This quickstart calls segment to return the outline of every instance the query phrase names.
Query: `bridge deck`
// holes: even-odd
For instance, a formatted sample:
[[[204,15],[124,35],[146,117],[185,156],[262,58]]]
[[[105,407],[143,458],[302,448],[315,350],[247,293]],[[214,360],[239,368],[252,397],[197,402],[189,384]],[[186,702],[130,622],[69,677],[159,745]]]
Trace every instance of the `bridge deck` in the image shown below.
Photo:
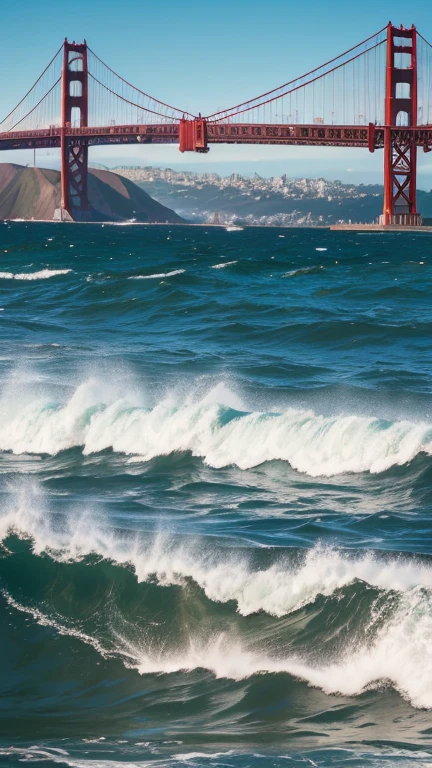
[[[208,144],[228,143],[235,144],[258,144],[353,147],[370,148],[370,126],[309,125],[210,123],[206,126]],[[117,125],[75,128],[64,128],[64,136],[69,139],[76,138],[77,144],[91,146],[138,143],[151,144],[178,143],[180,136],[180,123],[137,125]],[[0,150],[51,148],[60,147],[63,128],[56,126],[50,128],[4,133],[0,133]],[[397,127],[392,129],[392,133],[397,134],[398,139],[409,141],[413,139],[428,152],[432,149],[432,126],[421,126],[414,128]],[[373,126],[373,148],[382,148],[384,144],[384,126]]]

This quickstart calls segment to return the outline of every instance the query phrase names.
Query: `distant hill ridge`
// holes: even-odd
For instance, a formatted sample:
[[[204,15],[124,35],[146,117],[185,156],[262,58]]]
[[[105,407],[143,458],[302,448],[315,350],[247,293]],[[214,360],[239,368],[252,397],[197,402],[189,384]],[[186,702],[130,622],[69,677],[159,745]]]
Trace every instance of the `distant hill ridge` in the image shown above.
[[[91,220],[96,221],[118,221],[134,219],[141,222],[158,223],[182,223],[182,218],[172,210],[155,200],[141,188],[131,181],[112,172],[100,169],[89,169],[88,191],[91,208]],[[54,220],[55,210],[60,208],[60,172],[56,170],[32,168],[4,162],[0,167],[0,220],[9,219],[17,219]]]

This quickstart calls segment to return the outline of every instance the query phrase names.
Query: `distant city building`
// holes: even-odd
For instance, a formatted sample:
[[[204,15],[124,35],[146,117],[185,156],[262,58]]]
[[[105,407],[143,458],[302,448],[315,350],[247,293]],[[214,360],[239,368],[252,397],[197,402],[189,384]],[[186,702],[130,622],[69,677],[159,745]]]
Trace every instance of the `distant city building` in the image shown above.
[[[226,177],[213,173],[198,174],[190,171],[176,171],[170,168],[138,167],[116,167],[116,172],[143,186],[145,190],[161,202],[177,211],[180,215],[193,221],[224,225],[240,222],[251,225],[268,226],[320,226],[330,223],[343,223],[353,216],[352,201],[357,201],[358,221],[362,220],[362,200],[368,200],[369,208],[365,208],[365,221],[371,220],[375,214],[370,213],[371,199],[382,196],[382,188],[362,185],[342,184],[340,180],[330,181],[323,179],[291,178],[285,173],[278,177],[265,178],[255,172],[251,177],[243,176],[235,172]],[[260,213],[260,206],[265,206],[265,213]],[[343,216],[344,207],[350,214]],[[318,201],[323,201],[320,210]],[[323,210],[333,212],[323,214]]]

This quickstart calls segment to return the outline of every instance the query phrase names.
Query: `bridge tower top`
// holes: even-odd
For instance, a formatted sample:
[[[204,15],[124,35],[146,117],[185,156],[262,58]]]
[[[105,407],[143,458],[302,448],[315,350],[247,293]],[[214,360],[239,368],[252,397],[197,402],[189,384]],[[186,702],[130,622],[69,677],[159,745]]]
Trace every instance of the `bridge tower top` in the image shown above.
[[[396,126],[399,114],[406,116],[405,125],[415,127],[417,124],[417,31],[414,25],[410,28],[395,27],[390,22],[387,28],[387,54],[386,87],[385,124]],[[399,54],[399,61],[395,58]]]
[[[72,43],[65,39],[63,47],[62,92],[62,127],[74,125],[77,127],[86,127],[88,124],[88,75],[87,44],[85,40],[82,44]]]

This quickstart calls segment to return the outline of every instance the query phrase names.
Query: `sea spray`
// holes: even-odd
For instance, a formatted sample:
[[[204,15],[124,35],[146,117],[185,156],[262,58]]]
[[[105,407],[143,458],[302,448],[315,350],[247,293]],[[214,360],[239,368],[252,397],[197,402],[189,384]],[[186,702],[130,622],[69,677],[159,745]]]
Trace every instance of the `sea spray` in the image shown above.
[[[379,473],[408,463],[421,453],[430,454],[432,450],[432,426],[426,422],[394,421],[355,415],[323,416],[312,411],[288,408],[283,412],[253,412],[241,411],[219,402],[209,395],[199,398],[189,395],[181,401],[170,394],[150,408],[138,407],[128,396],[118,397],[101,381],[90,379],[79,386],[66,403],[54,402],[47,398],[27,399],[22,407],[15,394],[12,406],[7,391],[0,401],[0,450],[19,453],[55,454],[74,447],[80,447],[85,455],[101,452],[108,449],[131,456],[134,461],[146,462],[156,457],[179,452],[188,452],[216,468],[235,465],[244,470],[275,460],[287,462],[295,469],[312,477],[364,472]]]
[[[240,628],[208,634],[204,624],[192,631],[186,623],[182,629],[189,639],[174,643],[168,636],[162,646],[152,640],[151,627],[141,634],[126,621],[108,623],[106,627],[111,639],[106,642],[61,617],[17,600],[4,589],[2,594],[12,608],[28,614],[37,623],[91,645],[105,657],[118,655],[128,667],[136,668],[142,675],[165,674],[202,669],[208,670],[216,677],[238,681],[265,674],[277,675],[284,674],[305,681],[327,693],[354,697],[366,690],[391,685],[416,707],[432,708],[431,688],[432,656],[429,640],[432,629],[432,567],[423,561],[366,554],[361,558],[333,550],[316,549],[264,569],[254,570],[243,556],[226,554],[215,566],[215,555],[200,541],[189,551],[161,535],[146,544],[118,533],[98,530],[91,517],[73,518],[53,531],[48,513],[24,516],[23,505],[3,520],[3,537],[13,532],[33,538],[35,553],[46,552],[60,564],[83,559],[94,552],[112,562],[133,568],[139,580],[157,584],[159,588],[174,586],[187,589],[187,580],[193,578],[212,602],[236,602],[244,623],[253,612],[264,611],[277,618],[295,612],[319,597],[336,598],[344,609],[356,612],[356,605],[344,588],[357,581],[380,591],[377,597],[372,596],[369,623],[359,636],[347,637],[341,652],[329,655],[329,638],[323,643],[325,633],[331,631],[322,626],[323,638],[300,652],[280,645],[278,651],[269,646],[267,634],[239,634]],[[109,621],[100,605],[98,623]],[[39,542],[30,530],[39,529]],[[318,610],[324,615],[325,601]],[[161,601],[158,616],[162,621]]]
[[[223,603],[234,601],[240,615],[247,616],[261,611],[276,617],[282,617],[314,602],[319,595],[330,596],[342,588],[357,581],[387,592],[408,593],[417,588],[432,590],[432,564],[428,559],[370,552],[354,553],[319,544],[310,549],[275,555],[271,564],[265,567],[254,564],[253,551],[248,554],[215,551],[206,541],[198,538],[180,544],[176,535],[161,531],[139,534],[107,525],[107,516],[90,508],[78,511],[72,507],[61,514],[53,512],[40,485],[34,481],[26,481],[10,487],[10,501],[0,511],[0,541],[12,534],[31,539],[35,554],[46,552],[59,561],[79,561],[93,554],[118,565],[132,568],[139,582],[157,581],[160,586],[186,585],[188,579],[194,581],[211,601]]]
[[[432,678],[432,653],[429,640],[432,632],[432,597],[420,588],[401,599],[398,607],[390,621],[379,630],[374,640],[361,646],[347,647],[338,661],[316,663],[304,657],[286,656],[272,657],[260,652],[249,650],[237,640],[222,634],[204,645],[191,641],[189,647],[180,651],[153,653],[142,651],[137,666],[141,674],[159,673],[170,674],[180,670],[190,671],[199,668],[210,670],[216,677],[240,680],[259,674],[279,674],[284,673],[305,681],[329,694],[341,694],[345,696],[356,696],[368,689],[375,689],[391,685],[415,707],[432,709],[432,692],[430,682]],[[136,655],[141,650],[135,647]]]

